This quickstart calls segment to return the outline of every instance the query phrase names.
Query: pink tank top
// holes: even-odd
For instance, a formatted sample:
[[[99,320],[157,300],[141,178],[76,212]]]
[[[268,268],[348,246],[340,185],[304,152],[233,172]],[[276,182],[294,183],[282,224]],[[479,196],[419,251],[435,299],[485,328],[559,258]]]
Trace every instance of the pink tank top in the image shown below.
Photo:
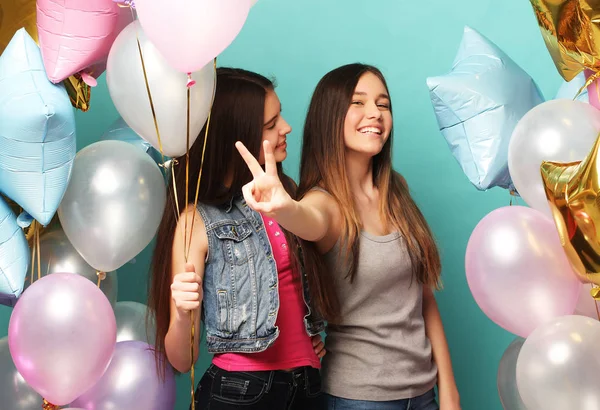
[[[311,340],[306,331],[304,323],[304,318],[306,309],[302,294],[302,289],[300,281],[294,279],[288,246],[285,236],[278,223],[270,218],[263,216],[266,230],[272,249],[278,272],[278,283],[280,305],[275,325],[279,328],[280,333],[273,345],[263,352],[251,353],[227,353],[215,355],[213,359],[213,364],[226,371],[260,371],[289,369],[304,366],[320,368],[320,361],[313,349]]]

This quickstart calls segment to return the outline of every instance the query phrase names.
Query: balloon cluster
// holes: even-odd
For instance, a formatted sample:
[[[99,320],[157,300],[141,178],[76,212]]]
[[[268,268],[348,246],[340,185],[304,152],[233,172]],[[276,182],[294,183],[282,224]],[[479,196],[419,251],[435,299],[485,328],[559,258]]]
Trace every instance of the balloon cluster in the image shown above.
[[[174,372],[154,350],[155,332],[151,314],[142,303],[117,301],[117,270],[134,258],[150,243],[157,231],[166,202],[165,179],[177,162],[170,159],[184,155],[207,121],[213,101],[216,77],[216,57],[236,38],[256,0],[208,0],[193,2],[182,0],[85,0],[7,0],[0,4],[0,109],[0,304],[14,306],[6,339],[0,339],[0,397],[17,410],[46,408],[53,409],[69,405],[76,409],[170,409],[175,405]],[[75,108],[86,111],[90,108],[91,89],[104,71],[111,98],[120,115],[99,140],[76,152]]]
[[[545,101],[532,78],[491,41],[467,26],[452,69],[447,75],[427,78],[431,99],[441,132],[470,182],[482,191],[495,187],[509,189],[512,195],[521,197],[529,206],[507,206],[492,211],[479,222],[471,234],[466,251],[465,267],[468,285],[478,306],[495,323],[518,336],[502,357],[498,372],[498,388],[503,405],[506,410],[587,408],[600,407],[600,381],[594,375],[600,365],[600,353],[596,346],[600,336],[600,311],[596,304],[600,297],[600,105],[597,77],[600,70],[600,26],[595,16],[600,10],[598,2],[531,0],[544,39],[557,68],[568,83],[564,83],[553,100]]]

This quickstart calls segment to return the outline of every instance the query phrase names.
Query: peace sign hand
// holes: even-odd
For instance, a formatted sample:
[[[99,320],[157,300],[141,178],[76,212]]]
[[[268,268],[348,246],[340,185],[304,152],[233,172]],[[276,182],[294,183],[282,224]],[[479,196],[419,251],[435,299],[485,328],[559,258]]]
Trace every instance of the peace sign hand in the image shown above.
[[[265,168],[264,170],[256,159],[241,142],[237,141],[235,145],[253,175],[253,180],[247,184],[243,186],[242,191],[247,204],[256,211],[271,217],[276,217],[277,212],[286,208],[292,204],[293,200],[284,188],[279,178],[277,171],[277,166],[271,145],[268,141],[264,141],[263,146],[265,161]]]

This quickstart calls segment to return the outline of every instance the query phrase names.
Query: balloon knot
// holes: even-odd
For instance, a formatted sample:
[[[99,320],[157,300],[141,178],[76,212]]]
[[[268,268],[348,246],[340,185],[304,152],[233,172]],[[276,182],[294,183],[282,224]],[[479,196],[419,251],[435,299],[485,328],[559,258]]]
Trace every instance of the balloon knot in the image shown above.
[[[186,85],[188,89],[189,88],[190,88],[196,84],[196,81],[192,79],[191,74],[191,72],[188,72],[187,75],[188,76]]]

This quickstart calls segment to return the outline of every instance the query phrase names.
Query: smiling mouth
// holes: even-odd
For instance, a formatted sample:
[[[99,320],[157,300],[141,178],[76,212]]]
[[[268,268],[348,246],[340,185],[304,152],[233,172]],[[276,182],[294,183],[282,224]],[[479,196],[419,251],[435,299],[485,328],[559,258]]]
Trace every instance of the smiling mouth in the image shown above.
[[[363,128],[359,128],[358,131],[359,132],[363,134],[380,135],[382,135],[383,132],[382,129],[381,129],[377,127],[361,127]]]

